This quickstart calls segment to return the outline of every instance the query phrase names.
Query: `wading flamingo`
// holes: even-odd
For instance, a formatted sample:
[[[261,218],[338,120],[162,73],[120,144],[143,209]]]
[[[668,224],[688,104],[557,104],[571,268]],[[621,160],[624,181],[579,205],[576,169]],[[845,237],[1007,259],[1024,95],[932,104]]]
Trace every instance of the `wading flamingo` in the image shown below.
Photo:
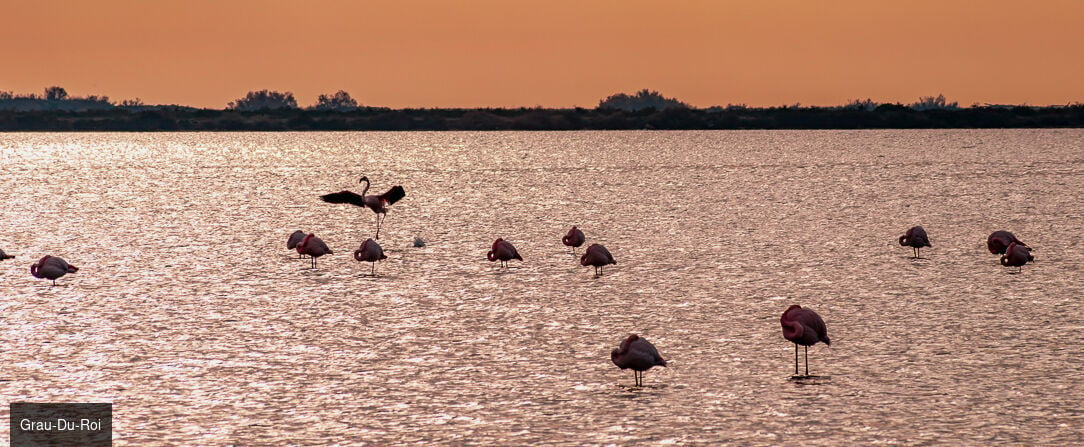
[[[805,309],[798,305],[791,305],[780,317],[784,337],[795,344],[795,375],[798,376],[798,345],[805,345],[805,375],[808,376],[808,347],[820,342],[830,346],[830,340],[827,334],[826,326],[822,318],[815,312],[809,309]]]
[[[990,234],[987,241],[987,247],[991,254],[1005,254],[1009,245],[1014,242],[1025,247],[1030,247],[1026,244],[1018,239],[1016,237],[1013,233],[1003,230],[999,230]]]
[[[635,386],[643,386],[643,373],[655,366],[667,367],[667,361],[661,357],[657,350],[651,343],[635,334],[631,334],[620,344],[619,348],[612,350],[611,355],[612,362],[621,369],[633,369]]]
[[[562,239],[562,243],[570,248],[573,255],[575,254],[575,249],[583,245],[585,241],[585,234],[574,225]]]
[[[904,246],[909,246],[913,248],[914,258],[919,260],[921,247],[932,247],[927,234],[922,226],[914,226],[906,231],[905,235],[899,237],[899,245]]]
[[[602,275],[602,268],[606,265],[613,264],[617,264],[610,252],[603,246],[599,244],[591,244],[581,257],[580,263],[584,266],[595,266],[595,276],[596,278]]]
[[[53,256],[46,255],[30,267],[30,272],[34,277],[52,280],[52,285],[56,285],[55,280],[61,277],[68,273],[76,273],[80,268],[69,264],[61,258]]]
[[[297,245],[296,250],[301,254],[310,256],[312,261],[311,268],[316,270],[317,258],[326,254],[334,253],[326,244],[323,240],[317,237],[312,233],[310,233]]]
[[[494,242],[491,249],[487,254],[487,259],[490,261],[501,261],[501,267],[507,268],[507,261],[514,259],[522,261],[523,259],[518,253],[515,247],[511,243],[500,238],[497,238]]]
[[[405,191],[402,186],[394,186],[382,195],[366,195],[370,187],[370,180],[365,176],[360,178],[359,183],[365,182],[365,186],[361,195],[345,190],[336,193],[326,194],[319,197],[324,201],[330,203],[346,203],[365,208],[371,209],[377,216],[377,223],[375,239],[379,239],[379,234],[382,223],[387,213],[387,207],[397,202],[405,196]]]
[[[387,258],[379,244],[378,244],[371,238],[363,242],[358,250],[355,250],[353,254],[355,259],[360,262],[372,262],[371,276],[375,276],[375,264],[376,262]]]
[[[1008,267],[1017,267],[1017,272],[1022,271],[1022,266],[1034,260],[1028,247],[1013,242],[1008,245],[1004,255],[1000,259],[1001,265]]]
[[[288,238],[287,243],[287,248],[290,250],[296,250],[296,248],[302,241],[306,235],[303,231],[297,230],[291,234]],[[299,259],[303,257],[302,253],[298,253],[298,257]]]

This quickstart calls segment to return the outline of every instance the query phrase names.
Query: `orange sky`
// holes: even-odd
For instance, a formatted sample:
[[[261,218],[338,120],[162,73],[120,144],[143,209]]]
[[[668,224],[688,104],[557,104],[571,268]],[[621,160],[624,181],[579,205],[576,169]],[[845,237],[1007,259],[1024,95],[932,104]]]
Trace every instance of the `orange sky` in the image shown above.
[[[394,107],[592,107],[609,94],[649,88],[699,107],[730,104],[765,105],[840,105],[857,98],[906,103],[940,93],[964,106],[976,103],[1049,105],[1084,101],[1084,0],[933,0],[885,2],[873,0],[614,1],[422,0],[375,1],[169,0],[0,0],[0,91],[39,93],[47,86],[60,85],[73,95],[105,95],[116,101],[139,97],[147,104],[181,104],[219,109],[253,89],[292,91],[302,107],[314,103],[318,94],[346,90],[363,105]]]

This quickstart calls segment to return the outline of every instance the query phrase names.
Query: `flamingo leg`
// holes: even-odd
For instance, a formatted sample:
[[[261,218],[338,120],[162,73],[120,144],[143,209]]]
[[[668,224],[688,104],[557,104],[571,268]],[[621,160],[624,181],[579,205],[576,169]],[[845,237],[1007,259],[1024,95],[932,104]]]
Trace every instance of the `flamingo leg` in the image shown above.
[[[804,350],[805,368],[805,376],[809,376],[808,369],[808,346],[806,346]]]
[[[799,371],[798,368],[798,344],[796,343],[794,344],[795,348],[795,376],[797,376]]]
[[[375,278],[375,262],[373,262],[372,265],[371,276],[374,276]]]

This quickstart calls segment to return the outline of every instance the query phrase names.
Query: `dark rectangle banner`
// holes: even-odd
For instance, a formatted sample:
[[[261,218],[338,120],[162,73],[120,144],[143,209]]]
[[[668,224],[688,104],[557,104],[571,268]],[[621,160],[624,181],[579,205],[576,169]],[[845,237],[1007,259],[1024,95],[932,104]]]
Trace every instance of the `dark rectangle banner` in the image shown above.
[[[109,447],[112,442],[112,403],[42,403],[12,402],[10,406],[10,443],[11,447],[68,446]]]

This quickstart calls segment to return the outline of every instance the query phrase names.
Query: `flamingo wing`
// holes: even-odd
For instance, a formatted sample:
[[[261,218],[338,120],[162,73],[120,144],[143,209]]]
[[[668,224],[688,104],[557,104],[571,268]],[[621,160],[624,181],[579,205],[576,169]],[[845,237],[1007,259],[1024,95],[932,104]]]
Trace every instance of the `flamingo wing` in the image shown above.
[[[321,200],[328,203],[342,204],[343,203],[350,204],[361,207],[366,207],[366,206],[363,196],[346,190],[340,191],[341,192],[327,194],[320,196]]]
[[[391,205],[402,199],[406,195],[403,187],[398,185],[393,187],[383,194],[379,196],[381,201],[387,205]]]

